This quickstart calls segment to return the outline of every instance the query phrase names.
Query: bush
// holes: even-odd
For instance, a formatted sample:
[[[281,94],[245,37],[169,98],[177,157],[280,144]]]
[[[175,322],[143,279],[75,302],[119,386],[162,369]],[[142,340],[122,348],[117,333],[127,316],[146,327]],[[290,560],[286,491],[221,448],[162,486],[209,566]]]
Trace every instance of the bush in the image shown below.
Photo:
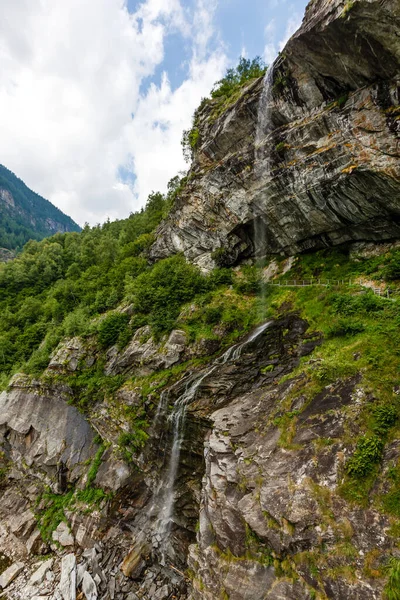
[[[365,331],[365,325],[361,321],[354,319],[349,318],[345,319],[341,319],[330,327],[327,333],[329,337],[352,336]]]
[[[222,96],[229,97],[239,88],[245,83],[250,80],[264,75],[267,69],[266,65],[260,57],[257,56],[252,60],[240,57],[238,65],[234,68],[228,69],[224,77],[215,83],[211,95],[212,98],[217,98]]]
[[[238,277],[234,283],[234,288],[237,293],[242,294],[255,294],[260,292],[262,284],[260,271],[256,267],[247,265],[242,268],[240,277]]]
[[[388,564],[388,580],[385,587],[383,596],[385,600],[400,600],[400,559],[393,557],[391,557]]]
[[[219,323],[221,321],[223,312],[223,307],[220,305],[216,306],[211,306],[205,309],[204,318],[205,323],[211,325],[215,325]]]
[[[385,435],[390,428],[395,424],[398,418],[398,412],[395,406],[391,404],[386,404],[384,405],[378,406],[373,409],[373,413],[375,421],[374,429],[376,433],[381,435]]]
[[[73,311],[68,314],[65,318],[62,325],[64,333],[67,337],[72,337],[85,334],[88,330],[89,322],[89,314],[87,309],[79,307]]]
[[[380,311],[384,309],[384,301],[380,297],[375,295],[371,290],[358,296],[354,296],[350,294],[342,293],[333,294],[331,300],[333,311],[337,314],[348,315],[352,315],[359,312],[371,313]]]
[[[128,287],[128,292],[131,296],[135,309],[139,315],[147,315],[146,321],[152,326],[153,332],[157,336],[172,329],[179,314],[182,305],[192,299],[197,294],[206,290],[209,284],[207,280],[200,272],[198,268],[187,263],[183,256],[178,255],[158,262],[149,272],[140,275]]]
[[[232,254],[232,251],[226,248],[221,247],[216,249],[211,253],[211,257],[214,261],[217,267],[228,267],[232,265],[234,261]]]
[[[104,318],[98,326],[98,338],[99,342],[103,348],[107,348],[117,343],[118,340],[123,331],[127,329],[130,318],[128,315],[119,313],[112,313]]]
[[[389,263],[384,270],[384,276],[386,280],[400,280],[400,251],[396,251],[393,256]]]
[[[233,277],[232,270],[228,268],[216,268],[210,273],[209,278],[209,283],[211,288],[216,288],[223,285],[232,285],[233,281]]]
[[[378,435],[372,435],[370,436],[364,436],[359,439],[356,449],[352,457],[347,461],[346,470],[349,475],[353,477],[362,477],[368,475],[373,469],[376,463],[377,463],[381,460],[383,452],[384,444],[383,440]]]
[[[121,433],[117,442],[120,448],[123,457],[127,462],[131,462],[133,454],[138,453],[144,446],[150,435],[143,428],[148,427],[148,423],[143,420],[139,420],[134,423],[134,431]]]

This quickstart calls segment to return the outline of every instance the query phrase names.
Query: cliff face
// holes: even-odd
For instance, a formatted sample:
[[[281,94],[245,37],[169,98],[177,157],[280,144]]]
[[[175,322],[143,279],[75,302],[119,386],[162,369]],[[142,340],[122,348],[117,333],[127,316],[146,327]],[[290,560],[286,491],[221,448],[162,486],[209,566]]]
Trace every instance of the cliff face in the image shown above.
[[[188,259],[207,269],[212,266],[211,252],[219,248],[224,248],[226,261],[232,264],[248,256],[282,253],[290,254],[309,249],[339,244],[351,240],[382,240],[398,237],[400,231],[399,104],[400,45],[398,36],[400,13],[398,2],[357,0],[353,2],[315,0],[309,4],[301,27],[288,43],[263,80],[256,81],[243,89],[241,98],[216,118],[213,100],[202,108],[198,118],[199,140],[186,186],[168,220],[160,228],[151,255],[156,259],[182,250]]]

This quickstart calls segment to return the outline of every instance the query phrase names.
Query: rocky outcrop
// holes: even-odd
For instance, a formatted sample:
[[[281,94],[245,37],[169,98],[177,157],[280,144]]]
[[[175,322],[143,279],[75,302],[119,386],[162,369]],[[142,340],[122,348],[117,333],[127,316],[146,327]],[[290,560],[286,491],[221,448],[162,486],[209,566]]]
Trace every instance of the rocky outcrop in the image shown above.
[[[224,592],[233,600],[241,600],[247,594],[251,599],[278,598],[292,599],[309,598],[310,588],[331,598],[364,598],[377,599],[382,597],[382,582],[360,576],[357,580],[343,576],[338,580],[335,575],[350,562],[361,574],[367,557],[374,553],[381,557],[395,548],[389,534],[390,519],[375,509],[362,510],[346,503],[337,493],[343,474],[343,467],[348,448],[341,439],[345,431],[355,431],[354,421],[359,413],[364,390],[357,385],[357,380],[350,380],[330,386],[314,397],[304,410],[297,403],[291,406],[287,404],[292,392],[301,382],[295,379],[279,386],[272,383],[259,391],[243,396],[211,415],[213,430],[205,449],[206,471],[203,487],[198,545],[191,548],[190,565],[195,574],[193,599],[211,600]],[[290,418],[278,426],[284,405],[288,407]],[[291,584],[276,577],[280,570],[282,576],[294,578]]]
[[[313,391],[306,376],[291,376],[302,357],[312,368],[324,370],[321,361],[305,358],[322,341],[296,313],[290,312],[257,328],[218,357],[193,370],[183,371],[181,377],[161,394],[144,451],[132,457],[131,468],[122,461],[113,463],[111,449],[104,452],[95,483],[100,487],[117,476],[113,499],[88,512],[86,504],[65,509],[65,517],[51,535],[55,562],[48,580],[31,582],[39,577],[28,552],[28,543],[33,553],[48,552],[48,547],[38,544],[35,501],[40,496],[40,473],[50,467],[63,448],[65,464],[88,471],[92,448],[83,442],[92,435],[89,422],[62,399],[60,390],[49,390],[30,380],[18,378],[2,400],[8,429],[3,445],[14,463],[9,487],[0,491],[0,548],[15,559],[25,558],[25,568],[9,585],[13,600],[25,598],[32,587],[37,593],[72,598],[84,589],[89,595],[127,600],[170,599],[210,600],[214,598],[307,600],[319,593],[320,597],[379,600],[385,580],[368,574],[397,552],[389,518],[372,505],[367,508],[356,507],[341,494],[346,459],[354,450],[354,441],[359,431],[359,418],[365,402],[375,402],[356,375]],[[395,441],[388,444],[382,466],[383,474],[399,459],[400,445]],[[164,505],[168,499],[165,490],[172,493],[173,505],[167,528],[163,526]],[[35,453],[25,436],[33,424],[40,440]],[[49,414],[57,408],[57,418],[52,418],[53,432],[43,426],[43,405]],[[25,469],[31,483],[28,488],[20,478]],[[191,582],[183,576],[188,560]],[[180,439],[180,453],[176,455],[175,439]],[[182,429],[182,438],[176,436],[177,422]],[[185,400],[186,416],[179,412]],[[385,477],[374,484],[381,489]],[[29,470],[23,465],[31,459]],[[81,444],[79,458],[75,449]]]
[[[226,264],[233,264],[248,256],[296,252],[338,244],[351,240],[382,240],[400,237],[399,102],[400,47],[398,39],[400,13],[397,1],[356,0],[352,2],[315,0],[309,4],[301,28],[290,40],[263,80],[254,81],[244,88],[238,100],[215,119],[215,99],[204,105],[198,114],[199,144],[188,177],[188,183],[169,217],[161,226],[151,254],[154,259],[183,251],[188,259],[208,270],[213,265],[212,252],[222,247]]]
[[[166,369],[188,357],[188,340],[185,332],[180,330],[173,330],[167,339],[158,343],[153,339],[150,326],[146,326],[138,329],[130,342],[124,351],[120,352],[116,346],[112,347],[107,354],[107,362],[105,368],[106,375],[114,375],[122,373],[129,373],[139,375],[147,375],[157,370]]]
[[[61,463],[65,465],[67,481],[76,481],[84,471],[82,465],[95,455],[96,449],[94,441],[95,433],[85,419],[76,408],[67,403],[71,395],[70,390],[64,386],[46,388],[42,383],[23,376],[16,376],[11,383],[10,391],[0,394],[0,445],[13,465],[17,465],[23,470],[24,466],[37,471],[38,475],[55,489],[59,486],[57,475]]]
[[[51,358],[48,368],[51,371],[68,373],[69,372],[73,373],[81,368],[87,368],[92,366],[96,359],[96,350],[93,344],[89,344],[86,340],[86,344],[80,337],[74,337],[63,342],[55,352]]]

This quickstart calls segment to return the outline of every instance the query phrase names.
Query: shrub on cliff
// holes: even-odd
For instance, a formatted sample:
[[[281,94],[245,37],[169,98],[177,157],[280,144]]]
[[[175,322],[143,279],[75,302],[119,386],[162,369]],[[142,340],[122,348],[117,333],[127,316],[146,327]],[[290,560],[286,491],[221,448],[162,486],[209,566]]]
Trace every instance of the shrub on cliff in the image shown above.
[[[392,258],[389,263],[385,269],[384,274],[386,279],[391,281],[396,280],[400,280],[400,251],[395,252]]]
[[[226,97],[230,97],[234,92],[248,81],[259,77],[265,74],[267,68],[261,57],[257,56],[252,60],[243,57],[240,57],[238,65],[234,68],[227,69],[225,76],[220,80],[215,83],[211,95],[212,98],[217,98],[222,96]]]
[[[129,321],[129,315],[118,313],[112,313],[106,317],[100,324],[98,330],[98,338],[101,345],[105,348],[109,347],[115,344],[123,331],[127,328]]]

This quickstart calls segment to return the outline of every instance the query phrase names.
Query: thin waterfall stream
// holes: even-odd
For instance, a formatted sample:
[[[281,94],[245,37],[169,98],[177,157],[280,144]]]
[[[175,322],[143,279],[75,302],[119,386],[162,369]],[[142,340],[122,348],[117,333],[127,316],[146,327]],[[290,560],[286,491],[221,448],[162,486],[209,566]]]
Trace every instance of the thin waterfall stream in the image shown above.
[[[268,138],[273,128],[271,119],[272,111],[271,105],[272,101],[273,79],[274,68],[271,64],[265,76],[258,107],[258,116],[255,137],[255,155],[256,175],[258,179],[264,181],[271,177],[271,148]],[[263,209],[265,191],[253,208],[254,238],[254,255],[256,259],[264,259],[267,246],[267,232],[266,215]],[[265,309],[266,303],[264,282],[261,279],[260,286],[261,299],[260,306],[261,306],[260,313],[262,319],[265,315]]]
[[[153,506],[158,506],[158,512],[156,520],[156,536],[160,541],[161,563],[165,565],[166,549],[173,521],[175,501],[175,490],[182,444],[184,440],[186,419],[188,406],[193,402],[202,383],[221,366],[230,361],[235,361],[239,359],[244,349],[255,340],[271,325],[270,321],[259,326],[241,342],[232,346],[223,354],[214,361],[208,369],[199,373],[186,384],[184,392],[176,399],[172,412],[167,420],[172,430],[172,437],[171,450],[167,467],[165,471],[165,475],[161,480],[156,492],[156,500]],[[168,408],[168,392],[161,396],[159,408],[155,416],[155,420],[160,421],[162,414],[166,415]]]

